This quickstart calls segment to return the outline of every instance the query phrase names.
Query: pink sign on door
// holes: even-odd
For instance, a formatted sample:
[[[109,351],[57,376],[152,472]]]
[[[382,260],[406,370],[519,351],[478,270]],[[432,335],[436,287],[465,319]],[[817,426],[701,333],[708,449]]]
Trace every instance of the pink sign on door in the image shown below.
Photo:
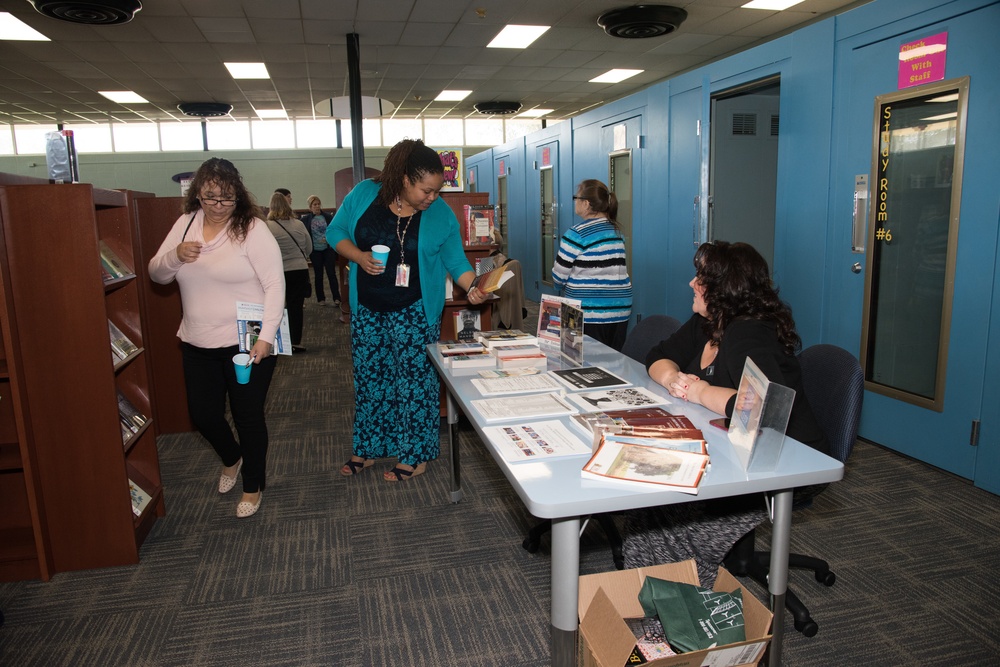
[[[898,88],[901,89],[945,79],[945,70],[947,47],[947,31],[902,45],[899,54]]]

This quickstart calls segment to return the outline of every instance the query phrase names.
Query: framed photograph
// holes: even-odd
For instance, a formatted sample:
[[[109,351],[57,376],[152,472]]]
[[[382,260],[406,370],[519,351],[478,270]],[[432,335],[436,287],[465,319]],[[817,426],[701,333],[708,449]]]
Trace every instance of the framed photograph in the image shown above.
[[[460,192],[464,191],[462,153],[462,149],[439,149],[438,152],[444,168],[444,184],[442,190],[444,192]]]

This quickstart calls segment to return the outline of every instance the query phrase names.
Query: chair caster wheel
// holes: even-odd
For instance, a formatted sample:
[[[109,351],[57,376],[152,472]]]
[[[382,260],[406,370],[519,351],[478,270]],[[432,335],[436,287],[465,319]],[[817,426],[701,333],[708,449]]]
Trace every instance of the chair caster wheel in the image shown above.
[[[535,553],[539,550],[540,544],[540,540],[533,540],[530,538],[526,538],[522,543],[522,548],[529,553]]]
[[[818,572],[816,574],[816,580],[821,583],[828,587],[833,585],[836,581],[836,574],[828,570],[824,575]]]
[[[795,621],[794,626],[796,630],[802,633],[806,637],[812,637],[816,635],[818,631],[818,624],[810,619],[802,623]]]

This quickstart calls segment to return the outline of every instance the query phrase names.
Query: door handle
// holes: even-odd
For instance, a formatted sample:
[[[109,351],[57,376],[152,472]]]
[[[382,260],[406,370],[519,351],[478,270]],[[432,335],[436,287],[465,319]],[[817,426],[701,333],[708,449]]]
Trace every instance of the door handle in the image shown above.
[[[851,271],[856,274],[860,273],[862,269],[862,264],[861,266],[860,262],[856,262],[851,266]]]

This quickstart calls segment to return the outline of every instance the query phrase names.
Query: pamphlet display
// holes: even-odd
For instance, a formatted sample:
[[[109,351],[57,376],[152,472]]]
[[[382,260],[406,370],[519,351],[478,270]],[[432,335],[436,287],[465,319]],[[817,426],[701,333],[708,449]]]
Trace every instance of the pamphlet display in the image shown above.
[[[739,462],[747,472],[765,472],[773,470],[779,459],[795,394],[794,390],[770,381],[753,361],[747,357],[739,387],[728,434]]]
[[[583,359],[584,313],[582,309],[564,301],[560,306],[560,351],[563,358],[578,365],[582,363]]]
[[[563,303],[567,303],[577,308],[581,308],[581,301],[552,295],[541,295],[539,309],[538,327],[536,336],[541,341],[558,345],[560,341],[561,317],[561,307]]]

